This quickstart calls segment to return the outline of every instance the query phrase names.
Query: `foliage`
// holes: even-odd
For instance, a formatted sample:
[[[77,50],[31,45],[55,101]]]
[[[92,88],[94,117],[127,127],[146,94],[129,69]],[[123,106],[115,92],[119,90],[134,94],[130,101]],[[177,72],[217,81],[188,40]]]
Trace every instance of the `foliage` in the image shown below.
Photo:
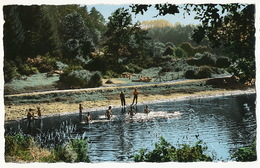
[[[74,139],[68,142],[62,146],[56,146],[53,150],[49,150],[41,147],[40,148],[38,143],[34,141],[34,139],[30,136],[20,134],[16,134],[14,135],[9,135],[5,136],[5,156],[13,156],[23,161],[49,162],[55,162],[59,161],[70,162],[90,162],[89,158],[87,154],[87,144],[85,140],[81,139]]]
[[[141,24],[142,28],[147,29],[156,28],[171,27],[173,26],[169,21],[161,19],[162,20],[155,20],[145,21],[141,22]]]
[[[228,68],[231,64],[231,62],[230,62],[228,57],[218,57],[216,61],[216,67],[221,68]]]
[[[242,82],[248,80],[255,78],[255,4],[244,4],[233,3],[229,4],[186,4],[184,8],[183,8],[188,15],[192,10],[196,13],[195,19],[201,20],[201,25],[197,26],[192,36],[192,38],[195,42],[200,43],[205,39],[210,41],[213,48],[217,47],[221,47],[226,54],[231,60],[232,64],[232,68],[230,69],[235,75],[239,76]],[[159,9],[157,4],[153,6],[158,10],[158,15],[173,14],[178,13],[178,10],[169,11],[168,4],[161,4]],[[136,4],[131,6],[133,11],[137,14],[140,13],[142,14],[149,9],[152,5],[140,5]],[[175,8],[179,9],[181,7],[176,5]]]
[[[57,68],[54,62],[62,60],[70,65],[75,64],[79,64],[82,66],[86,66],[81,60],[73,58],[83,58],[87,60],[89,53],[94,50],[94,42],[96,44],[101,42],[101,35],[105,31],[104,19],[101,14],[93,9],[89,14],[86,7],[87,6],[77,5],[33,5],[29,6],[15,5],[7,5],[3,7],[5,24],[4,25],[4,58],[5,62],[8,66],[12,64],[12,67],[17,67],[17,72],[22,75],[26,75],[31,73],[35,73],[35,68],[42,72],[47,72]],[[15,71],[14,70],[10,71],[6,66],[5,75],[9,76],[7,82],[16,77],[10,73]],[[33,65],[21,66],[28,63],[28,58],[34,61]],[[36,62],[37,59],[42,62]],[[41,59],[36,58],[41,56]],[[92,40],[93,36],[96,38]]]
[[[83,18],[81,14],[75,11],[65,16],[65,18],[63,22],[63,26],[65,31],[65,39],[67,40],[65,43],[66,54],[66,58],[70,58],[70,60],[72,60],[77,56],[82,56],[87,59],[87,54],[88,54],[95,49],[94,48],[93,40],[91,37],[89,28],[86,26]]]
[[[185,73],[185,78],[188,79],[192,79],[196,78],[195,75],[195,71],[193,70],[187,70]]]
[[[215,58],[216,56],[208,52],[206,52],[202,54],[197,53],[195,56],[196,57],[192,59],[188,59],[187,62],[189,65],[204,66],[204,65],[211,66],[215,66],[215,61],[216,63]]]
[[[209,66],[205,66],[207,65],[199,67],[198,71],[195,73],[195,77],[199,79],[204,78],[210,78],[213,71],[211,67]]]
[[[89,81],[88,87],[89,86],[90,87],[94,87],[92,88],[102,86],[102,77],[100,73],[98,72],[94,72]]]
[[[147,57],[146,52],[147,54],[148,50],[145,41],[148,39],[146,31],[141,29],[139,23],[133,24],[131,15],[128,10],[123,8],[119,8],[109,17],[109,21],[107,25],[108,29],[105,33],[107,39],[104,45],[105,49],[105,54],[106,60],[108,64],[108,69],[110,69],[117,73],[121,73],[122,71],[121,66],[122,64],[126,65],[130,63],[136,64],[140,66],[144,63]]]
[[[148,35],[154,43],[155,42],[160,42],[165,44],[169,42],[170,42],[176,46],[178,46],[184,42],[190,41],[190,38],[192,34],[195,27],[196,26],[190,25],[186,25],[176,24],[172,26],[162,27],[156,27],[147,29],[148,33]]]
[[[237,150],[232,156],[232,158],[233,158],[237,161],[247,162],[248,161],[255,161],[257,160],[256,145],[256,141],[255,141],[248,147],[242,147]]]
[[[174,56],[178,58],[186,58],[187,56],[187,54],[182,48],[178,47],[176,48],[175,48],[174,52]]]
[[[184,42],[180,44],[179,47],[183,49],[187,54],[188,57],[194,57],[196,53],[201,53],[201,54],[206,51],[207,51],[208,48],[205,46],[200,46],[196,47],[192,46],[189,42]]]
[[[24,65],[20,65],[19,70],[21,73],[21,74],[28,75],[26,76],[34,74],[39,73],[38,69],[35,67],[29,64],[22,64]]]
[[[70,88],[81,88],[94,87],[98,87],[102,85],[101,75],[97,72],[91,73],[90,71],[86,70],[76,70],[77,67],[74,68],[76,69],[70,68],[66,69],[63,74],[60,75],[60,82],[61,82],[65,85]]]
[[[168,45],[163,53],[163,56],[171,55],[172,56],[174,52],[174,49],[171,47],[169,46]]]
[[[195,79],[210,78],[214,71],[213,71],[212,67],[204,65],[205,66],[199,66],[201,67],[194,69],[196,70],[190,70],[190,69],[185,72],[185,78],[190,79]]]
[[[13,62],[14,61],[9,61],[11,62],[4,62],[4,70],[3,68],[4,72],[4,79],[5,83],[13,81],[11,80],[19,76],[18,71],[17,73],[17,68]]]
[[[255,77],[255,4],[208,4],[206,5],[197,5],[193,6],[197,14],[196,18],[202,22],[202,25],[198,27],[192,37],[196,42],[200,42],[202,39],[207,38],[211,41],[214,47],[223,46],[226,54],[231,60],[233,64],[233,68],[232,70],[235,75],[239,76],[242,82]],[[226,13],[226,16],[222,16],[223,13]],[[246,65],[243,63],[246,62]]]
[[[90,162],[89,157],[87,155],[87,144],[86,140],[78,139],[73,139],[71,143],[74,151],[77,153],[77,157],[75,161],[76,162]]]
[[[160,143],[155,143],[155,149],[149,152],[147,149],[140,149],[139,154],[134,155],[134,161],[137,162],[171,162],[169,161],[178,162],[187,162],[208,161],[212,161],[212,158],[204,153],[207,148],[208,147],[203,147],[200,145],[201,141],[199,141],[192,147],[189,145],[185,145],[187,144],[182,145],[182,148],[177,149],[169,143],[162,137],[160,139]]]

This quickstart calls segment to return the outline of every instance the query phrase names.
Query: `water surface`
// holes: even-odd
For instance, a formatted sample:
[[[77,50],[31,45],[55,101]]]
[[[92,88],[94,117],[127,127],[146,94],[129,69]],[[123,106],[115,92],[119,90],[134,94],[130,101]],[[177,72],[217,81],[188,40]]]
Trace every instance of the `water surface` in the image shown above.
[[[80,124],[80,119],[78,114],[63,116],[46,118],[34,121],[29,127],[27,121],[23,121],[7,124],[5,126],[7,133],[19,129],[26,133],[32,134],[39,139],[39,133],[44,133],[48,132],[49,139],[55,139],[55,137],[66,135],[64,138],[82,137],[86,139],[86,143],[88,143],[89,153],[91,162],[129,162],[133,161],[132,155],[138,152],[140,148],[154,149],[154,144],[159,141],[159,137],[164,137],[167,141],[176,147],[180,147],[183,143],[193,145],[199,140],[203,140],[204,145],[208,147],[206,153],[213,157],[215,161],[227,161],[231,160],[231,156],[237,148],[250,145],[256,134],[255,94],[245,95],[228,96],[190,100],[149,104],[151,111],[147,116],[143,111],[144,105],[136,105],[137,114],[131,119],[128,114],[129,107],[113,109],[113,121],[107,121],[104,117],[105,111],[98,111],[92,112],[92,118],[96,121],[91,124]],[[43,143],[55,143],[52,140],[48,140]],[[180,115],[175,115],[177,110]]]

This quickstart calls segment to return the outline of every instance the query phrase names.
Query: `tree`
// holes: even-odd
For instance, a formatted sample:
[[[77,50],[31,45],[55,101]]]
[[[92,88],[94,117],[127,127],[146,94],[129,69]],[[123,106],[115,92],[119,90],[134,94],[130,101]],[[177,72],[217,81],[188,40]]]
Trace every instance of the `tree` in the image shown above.
[[[197,19],[201,19],[202,25],[196,29],[193,38],[195,41],[200,42],[204,38],[208,38],[212,43],[214,47],[218,47],[222,45],[224,47],[224,51],[231,60],[232,61],[233,73],[241,78],[242,81],[250,80],[250,79],[255,77],[255,53],[254,55],[255,47],[255,27],[254,23],[255,19],[255,5],[251,4],[226,4],[222,5],[212,4],[207,4],[206,8],[200,5],[195,5],[194,9],[197,11]],[[227,14],[223,16],[223,13],[227,13]]]
[[[109,62],[111,70],[120,73],[125,68],[121,66],[131,63],[137,64],[141,65],[141,60],[143,62],[146,50],[146,46],[145,42],[148,38],[147,37],[147,32],[141,29],[139,23],[133,24],[132,21],[132,17],[128,10],[129,9],[119,8],[109,17],[109,21],[107,25],[107,31],[105,32],[106,40],[104,45],[105,49],[105,55],[107,58],[107,62]]]
[[[190,11],[195,11],[196,13],[195,19],[199,19],[201,21],[201,25],[197,27],[192,37],[197,43],[201,42],[205,38],[209,40],[212,44],[212,47],[223,47],[225,52],[232,60],[233,67],[232,72],[239,76],[242,82],[255,77],[255,57],[254,53],[255,49],[255,25],[254,27],[255,19],[254,15],[255,13],[255,5],[251,4],[202,4],[198,5],[188,4],[184,7],[185,12],[189,14]],[[158,9],[158,15],[174,14],[179,12],[180,7],[173,4],[163,4],[165,5],[156,4],[154,8]],[[136,14],[141,13],[141,14],[148,10],[151,5],[132,5],[132,11],[136,13]]]
[[[87,26],[85,26],[85,23],[81,15],[75,11],[65,16],[65,18],[63,22],[65,33],[65,39],[67,40],[65,44],[66,50],[68,51],[67,56],[68,60],[72,60],[76,58],[80,58],[87,59],[87,54],[93,51],[93,43],[92,39],[89,34],[89,30]]]

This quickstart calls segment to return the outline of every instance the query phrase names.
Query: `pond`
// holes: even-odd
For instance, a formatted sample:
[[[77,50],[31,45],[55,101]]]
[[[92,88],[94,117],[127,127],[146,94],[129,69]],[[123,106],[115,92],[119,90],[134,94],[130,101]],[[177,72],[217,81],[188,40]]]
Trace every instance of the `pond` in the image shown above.
[[[193,145],[199,140],[203,141],[203,145],[208,147],[206,153],[213,157],[215,161],[230,161],[232,153],[240,147],[250,145],[256,135],[256,121],[255,106],[256,94],[242,94],[244,95],[226,96],[169,102],[150,104],[148,105],[151,111],[148,115],[143,112],[145,105],[136,105],[137,114],[131,118],[128,113],[129,107],[123,108],[112,108],[113,116],[111,121],[106,120],[104,114],[105,110],[92,112],[93,123],[89,124],[81,124],[79,114],[43,118],[40,120],[36,120],[29,124],[26,120],[5,124],[6,133],[21,131],[27,134],[33,135],[35,139],[41,142],[43,146],[47,144],[51,147],[55,144],[70,138],[85,138],[88,145],[89,154],[91,162],[132,162],[133,158],[131,156],[138,152],[140,148],[154,149],[154,144],[159,141],[159,137],[164,137],[167,141],[176,147],[180,147],[181,144],[188,144]]]

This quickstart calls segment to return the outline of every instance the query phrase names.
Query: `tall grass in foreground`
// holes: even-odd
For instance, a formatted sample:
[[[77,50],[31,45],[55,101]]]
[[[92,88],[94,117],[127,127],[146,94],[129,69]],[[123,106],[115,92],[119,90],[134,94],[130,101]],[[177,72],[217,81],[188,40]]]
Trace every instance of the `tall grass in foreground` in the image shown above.
[[[52,149],[48,148],[44,148],[40,146],[38,142],[35,141],[33,137],[27,135],[17,134],[16,135],[10,136],[11,135],[5,136],[5,161],[8,162],[90,162],[89,158],[87,155],[87,144],[85,140],[81,139],[74,139],[62,145],[57,146]]]

